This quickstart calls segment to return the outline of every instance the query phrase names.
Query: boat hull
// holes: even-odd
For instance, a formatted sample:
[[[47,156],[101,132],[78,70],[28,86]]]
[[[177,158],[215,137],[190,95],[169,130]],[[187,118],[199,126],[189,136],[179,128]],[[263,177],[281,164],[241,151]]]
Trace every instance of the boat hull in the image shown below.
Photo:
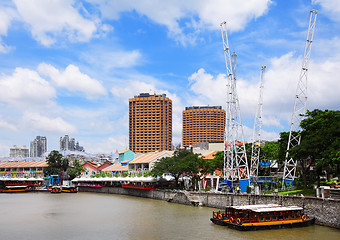
[[[315,222],[315,218],[305,220],[305,221],[285,222],[284,222],[277,224],[271,224],[269,221],[268,224],[261,224],[261,225],[256,223],[252,224],[247,224],[247,225],[232,223],[228,221],[224,221],[216,218],[211,218],[210,220],[214,223],[218,225],[224,226],[228,226],[230,228],[242,231],[251,231],[264,230],[279,229],[288,228],[303,227],[314,224]]]

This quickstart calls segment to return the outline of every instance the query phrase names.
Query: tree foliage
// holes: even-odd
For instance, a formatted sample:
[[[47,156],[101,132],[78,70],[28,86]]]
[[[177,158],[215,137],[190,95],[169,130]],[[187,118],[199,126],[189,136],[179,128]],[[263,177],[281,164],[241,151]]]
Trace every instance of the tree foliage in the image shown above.
[[[314,167],[316,171],[318,179],[324,171],[329,179],[330,173],[339,176],[340,172],[339,170],[340,160],[340,111],[332,111],[316,109],[312,111],[307,111],[306,118],[302,121],[300,125],[302,129],[301,136],[301,144],[291,149],[290,153],[295,159],[299,160],[302,175],[304,179],[304,188],[307,184],[307,177],[310,166]]]
[[[46,158],[48,166],[46,169],[45,174],[45,176],[56,175],[61,175],[61,173],[66,171],[67,170],[69,166],[69,162],[67,158],[64,158],[62,154],[55,150],[54,150],[50,152],[50,153]]]
[[[204,164],[204,160],[198,155],[186,150],[175,150],[173,157],[166,157],[159,160],[155,163],[154,167],[150,173],[154,176],[160,176],[164,174],[170,174],[175,178],[176,186],[178,181],[181,176],[190,176],[193,180],[199,178],[200,170],[209,168]]]
[[[73,162],[73,167],[69,167],[68,171],[69,179],[70,180],[71,180],[81,175],[82,172],[85,171],[85,168],[83,168],[79,161],[76,158]]]

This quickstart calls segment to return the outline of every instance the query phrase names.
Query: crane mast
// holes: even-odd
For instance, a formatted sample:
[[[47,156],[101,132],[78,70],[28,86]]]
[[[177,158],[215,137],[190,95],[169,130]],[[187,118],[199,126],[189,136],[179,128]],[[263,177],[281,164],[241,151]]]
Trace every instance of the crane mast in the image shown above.
[[[262,119],[263,98],[263,82],[266,66],[262,66],[261,71],[259,90],[259,96],[257,112],[256,112],[254,121],[253,136],[252,150],[251,159],[251,168],[250,170],[251,176],[256,177],[258,176],[258,170],[260,154],[261,146],[261,139]]]
[[[225,60],[228,78],[227,85],[227,114],[225,136],[224,165],[224,177],[227,181],[228,185],[233,189],[237,180],[240,185],[242,193],[246,191],[246,186],[249,185],[249,171],[244,141],[243,129],[240,112],[239,102],[237,94],[236,85],[236,53],[231,58],[226,25],[226,21],[220,24],[221,28],[222,37]]]
[[[300,123],[304,116],[306,112],[307,94],[307,80],[308,68],[315,26],[317,11],[313,9],[310,13],[309,28],[308,26],[307,38],[305,46],[304,55],[303,59],[302,66],[296,92],[292,117],[288,142],[286,155],[285,158],[283,179],[282,186],[283,190],[286,183],[293,183],[295,178],[297,162],[296,160],[289,156],[289,150],[294,147],[300,144],[301,138],[300,134],[301,130]]]

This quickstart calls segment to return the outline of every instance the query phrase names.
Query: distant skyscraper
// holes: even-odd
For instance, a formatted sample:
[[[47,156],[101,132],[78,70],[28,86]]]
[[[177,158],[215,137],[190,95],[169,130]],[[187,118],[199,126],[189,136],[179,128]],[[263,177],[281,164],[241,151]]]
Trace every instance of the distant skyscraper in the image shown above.
[[[42,136],[37,136],[32,142],[31,140],[30,147],[30,157],[42,157],[42,156],[47,150],[47,138]]]
[[[69,138],[68,134],[63,137],[60,137],[60,151],[80,151],[84,152],[86,150],[83,147],[79,145],[79,142],[77,142],[76,143],[75,138]]]
[[[21,148],[16,146],[15,144],[11,149],[10,147],[10,157],[29,157],[29,150],[25,145]]]
[[[129,149],[136,153],[143,153],[167,150],[171,150],[172,134],[172,102],[165,94],[159,95],[151,95],[148,93],[140,93],[139,95],[129,99]]]
[[[196,106],[191,107],[186,107],[183,113],[183,124],[182,143],[183,147],[193,146],[194,143],[206,142],[215,143],[220,142],[224,142],[224,135],[226,120],[226,115],[225,110],[223,110],[221,106],[202,106],[204,107]]]

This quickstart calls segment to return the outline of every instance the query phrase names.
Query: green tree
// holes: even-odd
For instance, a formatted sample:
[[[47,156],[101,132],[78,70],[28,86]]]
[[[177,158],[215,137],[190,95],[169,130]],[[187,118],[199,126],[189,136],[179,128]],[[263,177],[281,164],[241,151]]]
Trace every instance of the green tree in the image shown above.
[[[62,176],[62,173],[66,171],[67,170],[69,166],[69,162],[67,158],[64,158],[62,154],[59,153],[59,151],[54,150],[50,152],[50,153],[46,158],[48,166],[45,171],[45,176],[56,175]]]
[[[85,172],[85,168],[83,168],[79,161],[76,158],[73,163],[73,167],[70,166],[68,169],[69,180],[71,180],[81,175],[84,170]]]
[[[206,167],[204,162],[202,158],[198,155],[186,150],[176,150],[173,156],[169,157],[162,158],[156,162],[151,172],[152,176],[160,176],[164,174],[171,174],[175,179],[175,183],[177,187],[178,181],[181,176],[191,176],[193,180],[198,179],[200,171],[204,167]]]
[[[340,111],[332,111],[316,109],[312,111],[307,111],[306,118],[302,121],[300,125],[302,129],[300,145],[292,148],[290,152],[293,157],[299,161],[299,163],[304,182],[304,188],[307,188],[307,182],[310,169],[310,165],[316,168],[318,182],[318,186],[320,182],[320,176],[324,170],[329,181],[330,173],[339,176],[340,160]]]

